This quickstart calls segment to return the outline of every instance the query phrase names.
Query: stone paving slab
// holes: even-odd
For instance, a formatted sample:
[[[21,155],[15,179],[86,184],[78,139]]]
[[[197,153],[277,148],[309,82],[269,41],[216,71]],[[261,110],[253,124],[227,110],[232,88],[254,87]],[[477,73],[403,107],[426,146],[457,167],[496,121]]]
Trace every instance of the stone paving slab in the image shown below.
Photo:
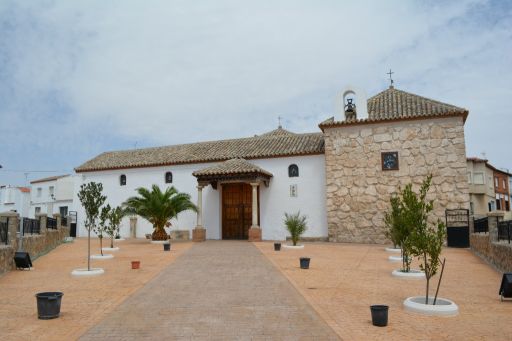
[[[82,336],[81,340],[96,340],[100,339],[119,340],[135,339],[140,340],[155,340],[159,339],[178,340],[340,340],[335,333],[288,281],[258,250],[252,243],[232,241],[208,241],[194,246],[150,282],[113,311],[99,323]]]

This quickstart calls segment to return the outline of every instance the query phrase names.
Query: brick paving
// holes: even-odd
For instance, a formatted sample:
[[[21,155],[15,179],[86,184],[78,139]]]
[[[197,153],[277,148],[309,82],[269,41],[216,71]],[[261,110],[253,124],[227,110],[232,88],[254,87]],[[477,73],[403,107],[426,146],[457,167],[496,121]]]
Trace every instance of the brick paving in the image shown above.
[[[195,245],[140,290],[121,304],[99,323],[82,336],[80,340],[96,340],[100,339],[119,340],[156,340],[160,339],[177,340],[335,340],[339,339],[333,331],[289,282],[258,250],[252,243],[231,241],[208,241]]]
[[[105,275],[88,278],[73,278],[70,273],[73,269],[87,267],[87,240],[81,238],[70,244],[62,244],[52,251],[34,261],[35,271],[12,271],[0,276],[0,341],[21,340],[75,340],[88,329],[93,326],[123,301],[159,274],[160,270],[170,264],[184,252],[191,247],[193,243],[172,243],[172,252],[164,252],[162,245],[151,244],[146,240],[129,239],[118,243],[120,250],[114,253],[115,258],[108,260],[92,260],[92,266],[105,268]],[[63,291],[63,295],[60,318],[51,320],[38,320],[37,315],[35,293],[44,291]],[[91,242],[91,250],[93,254],[99,253],[99,242],[94,238]],[[141,260],[140,270],[131,270],[131,260]]]
[[[380,245],[307,243],[303,250],[288,250],[274,252],[272,243],[256,243],[256,245],[294,285],[329,325],[345,340],[512,340],[512,302],[500,302],[498,291],[502,275],[466,249],[443,248],[442,257],[446,257],[446,266],[440,290],[439,296],[453,300],[459,306],[460,312],[457,317],[429,317],[405,311],[402,306],[404,299],[410,296],[424,295],[425,281],[401,279],[391,276],[391,270],[401,267],[399,263],[391,263],[386,259],[390,254]],[[372,326],[369,306],[373,304],[389,304],[389,324],[386,328]],[[311,256],[311,267],[308,271],[300,270],[298,258],[302,256]],[[431,293],[434,294],[438,276],[431,281]],[[413,261],[413,267],[417,267],[417,262]]]

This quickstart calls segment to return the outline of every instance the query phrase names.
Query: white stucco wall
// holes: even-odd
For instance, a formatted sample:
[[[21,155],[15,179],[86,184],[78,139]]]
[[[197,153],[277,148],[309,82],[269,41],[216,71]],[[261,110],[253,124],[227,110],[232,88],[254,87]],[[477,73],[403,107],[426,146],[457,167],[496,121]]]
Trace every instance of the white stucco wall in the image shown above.
[[[68,176],[55,180],[33,183],[31,188],[30,211],[29,216],[34,219],[36,207],[40,207],[40,213],[44,213],[50,216],[56,213],[60,213],[60,207],[68,207],[68,212],[73,209],[74,176]],[[54,190],[53,199],[50,193],[50,187],[53,186]],[[38,189],[41,189],[40,196],[37,194],[39,193]]]
[[[283,222],[284,212],[292,213],[300,210],[302,214],[307,215],[309,228],[305,235],[311,237],[327,237],[327,228],[325,204],[325,168],[323,155],[316,155],[254,160],[249,161],[273,173],[273,177],[269,187],[261,186],[260,193],[260,221],[263,239],[285,239],[287,234]],[[129,169],[82,173],[76,178],[74,208],[78,213],[78,230],[79,236],[85,236],[87,232],[83,225],[84,213],[77,196],[81,184],[93,181],[102,183],[108,204],[116,206],[122,204],[127,198],[136,194],[135,189],[139,187],[150,187],[153,183],[163,188],[172,185],[164,183],[164,176],[167,171],[173,172],[173,185],[181,192],[185,192],[190,194],[194,203],[197,203],[197,181],[191,172],[214,165],[212,163]],[[207,239],[221,239],[221,185],[215,190],[210,186],[203,189],[203,225],[207,229]],[[172,229],[191,230],[196,226],[196,214],[192,212],[183,212],[172,223]],[[153,227],[146,221],[139,217],[137,224],[137,237],[143,237],[147,233],[151,233]],[[299,177],[288,178],[288,166],[293,163],[299,166]],[[129,236],[129,221],[126,217],[121,224],[121,236]],[[298,197],[290,197],[290,186],[293,184],[297,185]],[[126,186],[119,186],[119,178],[121,174],[125,174],[127,178]]]
[[[30,201],[30,193],[24,192],[18,187],[9,186],[5,186],[0,188],[0,212],[16,211],[22,217],[28,217],[29,213]]]

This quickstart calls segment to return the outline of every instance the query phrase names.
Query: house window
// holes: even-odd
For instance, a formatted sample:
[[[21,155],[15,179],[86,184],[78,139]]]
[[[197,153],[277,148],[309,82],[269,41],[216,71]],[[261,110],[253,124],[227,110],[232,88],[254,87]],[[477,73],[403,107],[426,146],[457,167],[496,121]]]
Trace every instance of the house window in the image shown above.
[[[468,172],[467,175],[468,179],[468,183],[472,183],[471,172]]]
[[[49,189],[49,197],[53,199],[54,197],[54,186],[50,186]]]
[[[165,175],[165,183],[172,183],[173,181],[173,176],[172,172],[166,172]]]
[[[473,215],[474,215],[474,203],[472,202],[470,202],[470,214]]]
[[[61,206],[63,207],[59,207],[59,212],[62,218],[63,217],[67,217],[68,213],[68,207],[66,206]]]
[[[126,184],[126,175],[122,174],[120,177],[120,184],[121,186],[125,186]]]
[[[42,188],[37,188],[37,196],[39,199],[42,195]]]
[[[505,209],[506,211],[510,211],[510,209],[509,196],[507,195],[504,196],[505,200]]]
[[[41,211],[41,207],[35,207],[35,214],[39,214]]]
[[[498,199],[496,201],[496,208],[497,210],[501,210],[501,201],[502,200]]]
[[[297,165],[295,164],[290,164],[288,168],[288,173],[289,177],[299,177],[299,169]]]
[[[506,189],[506,183],[505,179],[502,179],[503,189]]]
[[[495,187],[498,188],[499,186],[498,179],[499,178],[495,177]]]

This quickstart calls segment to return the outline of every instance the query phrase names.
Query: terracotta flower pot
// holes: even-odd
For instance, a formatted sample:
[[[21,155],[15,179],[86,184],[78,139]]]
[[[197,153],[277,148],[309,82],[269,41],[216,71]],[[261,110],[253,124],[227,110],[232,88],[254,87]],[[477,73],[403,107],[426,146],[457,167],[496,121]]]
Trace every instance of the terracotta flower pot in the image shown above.
[[[132,265],[132,269],[139,269],[140,267],[140,261],[132,261],[131,264]]]

